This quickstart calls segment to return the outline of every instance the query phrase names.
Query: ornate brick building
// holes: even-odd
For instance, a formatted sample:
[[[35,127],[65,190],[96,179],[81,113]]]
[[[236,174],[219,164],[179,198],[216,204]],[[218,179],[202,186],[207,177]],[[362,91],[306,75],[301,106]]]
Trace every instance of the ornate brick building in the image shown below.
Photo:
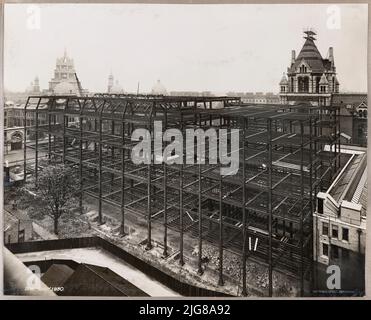
[[[312,30],[306,30],[304,38],[306,40],[297,58],[294,50],[292,51],[291,64],[287,70],[287,76],[284,74],[280,82],[280,102],[284,104],[288,104],[309,103],[313,105],[330,105],[332,94],[339,92],[339,83],[336,77],[336,70],[332,46],[329,49],[327,58],[323,59],[315,44],[315,40],[316,33]]]

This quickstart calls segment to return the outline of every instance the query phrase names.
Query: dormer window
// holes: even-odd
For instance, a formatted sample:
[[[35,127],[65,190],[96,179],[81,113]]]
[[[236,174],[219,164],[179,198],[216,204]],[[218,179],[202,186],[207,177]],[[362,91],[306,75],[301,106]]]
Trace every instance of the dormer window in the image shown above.
[[[307,73],[307,67],[304,65],[303,64],[300,68],[300,73]]]

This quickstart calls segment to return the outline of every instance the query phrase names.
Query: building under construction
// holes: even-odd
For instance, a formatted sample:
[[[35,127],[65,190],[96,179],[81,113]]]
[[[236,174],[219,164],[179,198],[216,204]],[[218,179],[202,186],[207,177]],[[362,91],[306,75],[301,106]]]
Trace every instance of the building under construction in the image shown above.
[[[219,248],[218,285],[223,285],[223,255],[226,250],[240,256],[242,267],[242,294],[246,294],[246,259],[254,259],[268,267],[268,295],[273,294],[272,273],[277,270],[294,275],[298,281],[301,295],[307,294],[307,285],[313,281],[313,229],[312,214],[315,210],[316,193],[329,186],[332,178],[341,167],[339,132],[339,110],[334,107],[323,107],[279,105],[258,105],[242,103],[238,97],[188,97],[137,95],[118,95],[98,94],[92,97],[62,96],[37,96],[29,97],[25,107],[25,116],[30,113],[34,114],[35,126],[25,128],[25,137],[32,134],[35,140],[24,139],[25,176],[33,174],[36,180],[45,160],[51,163],[62,162],[75,167],[79,174],[81,208],[84,197],[94,197],[98,203],[99,220],[103,218],[102,205],[106,203],[120,208],[123,233],[128,216],[134,215],[145,219],[147,225],[146,242],[147,249],[151,249],[153,228],[161,228],[163,232],[163,244],[164,256],[168,255],[168,231],[176,232],[178,237],[179,263],[183,265],[186,252],[184,242],[185,233],[198,240],[198,272],[203,273],[203,244],[207,243]],[[205,140],[206,152],[206,163],[155,164],[152,157],[149,164],[134,164],[131,158],[132,147],[139,142],[131,139],[132,132],[139,127],[153,131],[154,121],[162,121],[163,131],[174,127],[184,133],[186,129],[239,129],[239,168],[237,174],[224,176],[220,174],[221,164],[209,164],[207,159],[211,146]],[[256,251],[249,249],[247,238],[252,236],[260,239]],[[47,123],[41,124],[38,120],[41,114],[46,114]],[[31,161],[26,159],[27,152],[34,152],[36,157]],[[152,135],[151,151],[155,150]]]

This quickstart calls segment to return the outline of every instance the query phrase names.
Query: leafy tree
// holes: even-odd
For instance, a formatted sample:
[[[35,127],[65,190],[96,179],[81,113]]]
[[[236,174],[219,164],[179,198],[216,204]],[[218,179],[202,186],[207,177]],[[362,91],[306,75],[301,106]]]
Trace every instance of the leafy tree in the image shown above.
[[[71,212],[77,205],[78,180],[74,169],[63,164],[55,164],[51,165],[48,165],[39,172],[37,182],[34,178],[29,180],[24,187],[25,194],[27,194],[28,199],[32,200],[32,204],[34,208],[33,213],[38,216],[43,216],[48,215],[54,220],[54,233],[58,235],[58,223],[60,218],[63,214]]]

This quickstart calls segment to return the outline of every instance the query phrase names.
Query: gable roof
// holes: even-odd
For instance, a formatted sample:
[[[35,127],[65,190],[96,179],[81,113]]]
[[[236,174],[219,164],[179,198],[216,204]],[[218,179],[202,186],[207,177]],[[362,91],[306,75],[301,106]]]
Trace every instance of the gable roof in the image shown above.
[[[306,63],[310,66],[313,71],[322,71],[325,69],[322,57],[314,42],[311,38],[307,38],[299,54],[295,60],[295,62],[292,67],[292,71],[293,71],[298,67],[302,60],[303,59],[304,59]]]
[[[346,105],[350,104],[354,107],[360,106],[363,102],[367,107],[368,102],[367,101],[367,93],[336,93],[338,94],[333,94],[332,99],[332,104],[335,105]]]
[[[324,73],[321,77],[319,84],[321,85],[325,85],[329,84],[329,83]]]

